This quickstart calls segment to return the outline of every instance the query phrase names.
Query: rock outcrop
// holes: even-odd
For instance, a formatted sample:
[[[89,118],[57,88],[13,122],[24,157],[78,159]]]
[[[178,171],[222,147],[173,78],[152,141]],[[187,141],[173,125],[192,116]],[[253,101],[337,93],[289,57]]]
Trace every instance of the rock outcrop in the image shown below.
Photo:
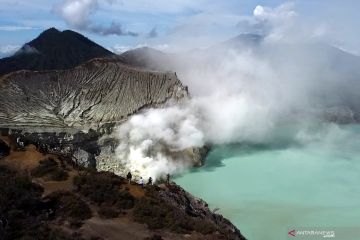
[[[244,240],[245,238],[235,226],[228,220],[221,215],[213,212],[210,210],[207,203],[201,199],[195,197],[188,193],[183,189],[179,186],[175,184],[167,185],[162,184],[158,189],[158,193],[163,201],[168,204],[172,206],[176,209],[179,209],[183,211],[188,215],[194,218],[198,218],[210,221],[216,224],[219,228],[221,233],[227,236],[226,239],[240,240]]]
[[[115,60],[96,59],[71,70],[49,71],[36,72],[22,71],[7,75],[0,79],[0,127],[13,128],[17,129],[22,128],[47,128],[56,129],[73,128],[82,130],[91,128],[96,129],[105,125],[123,121],[129,116],[146,107],[157,107],[172,101],[177,101],[187,96],[187,90],[177,78],[175,73],[152,72],[133,68],[124,65]]]

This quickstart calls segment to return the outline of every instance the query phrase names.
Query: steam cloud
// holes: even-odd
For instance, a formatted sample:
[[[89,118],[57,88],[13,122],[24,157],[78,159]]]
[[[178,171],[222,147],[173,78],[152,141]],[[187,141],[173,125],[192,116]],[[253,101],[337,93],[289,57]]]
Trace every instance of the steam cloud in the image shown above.
[[[200,122],[198,118],[191,112],[189,108],[172,107],[164,109],[154,109],[147,111],[143,114],[134,116],[126,123],[120,126],[117,133],[121,140],[116,152],[119,159],[122,160],[122,164],[134,174],[139,174],[146,178],[152,177],[155,180],[167,173],[178,173],[191,166],[191,159],[184,159],[183,151],[192,147],[202,147],[204,144],[204,137],[203,133],[199,128]]]
[[[239,37],[235,48],[230,47],[231,41],[194,54],[178,55],[173,61],[157,59],[159,66],[177,70],[179,78],[188,86],[193,96],[190,100],[180,105],[162,109],[152,109],[133,117],[126,123],[118,128],[118,136],[121,144],[117,148],[117,157],[126,168],[146,178],[151,176],[156,179],[168,173],[179,173],[192,165],[191,159],[180,153],[191,147],[201,147],[207,144],[242,143],[270,143],[278,141],[290,142],[297,141],[303,132],[315,124],[338,118],[346,122],[356,121],[355,117],[360,110],[358,106],[360,85],[358,80],[360,76],[356,66],[360,66],[360,60],[356,57],[324,44],[319,44],[316,40],[301,36],[288,25],[289,21],[297,16],[291,5],[282,5],[277,8],[256,7],[251,22],[267,30],[265,35],[258,36],[259,42],[250,44]],[[302,33],[307,36],[309,32],[316,31],[316,25]]]
[[[56,8],[56,12],[63,18],[68,25],[75,28],[75,29],[88,31],[94,33],[104,35],[117,35],[121,36],[125,35],[130,36],[138,36],[138,33],[133,32],[124,30],[121,24],[116,22],[112,22],[109,26],[104,26],[100,24],[95,23],[90,20],[90,16],[98,10],[99,6],[99,0],[66,0],[60,5]],[[112,4],[117,0],[105,0],[108,4]]]

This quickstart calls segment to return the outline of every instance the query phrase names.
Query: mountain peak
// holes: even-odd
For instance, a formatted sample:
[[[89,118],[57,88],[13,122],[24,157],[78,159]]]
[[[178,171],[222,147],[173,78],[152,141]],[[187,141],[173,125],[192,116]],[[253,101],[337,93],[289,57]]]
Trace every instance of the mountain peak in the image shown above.
[[[55,33],[60,33],[60,32],[57,28],[53,27],[50,28],[42,32],[42,34]]]
[[[94,58],[108,57],[114,55],[113,53],[104,48],[80,34],[70,30],[60,31],[55,28],[49,28],[40,34],[38,37],[27,43],[11,57],[0,59],[0,76],[4,74],[19,70],[48,70],[69,69]]]
[[[55,38],[59,36],[62,32],[57,29],[53,27],[51,28],[50,28],[44,31],[35,39],[33,41],[37,39],[41,39],[44,38],[46,39],[51,38]],[[32,42],[31,40],[30,44]]]

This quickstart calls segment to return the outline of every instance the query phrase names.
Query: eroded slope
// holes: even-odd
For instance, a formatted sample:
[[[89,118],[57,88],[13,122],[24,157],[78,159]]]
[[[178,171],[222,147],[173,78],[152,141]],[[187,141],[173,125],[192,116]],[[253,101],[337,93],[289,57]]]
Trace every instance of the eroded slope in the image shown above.
[[[175,73],[169,73],[153,72],[131,68],[122,64],[115,60],[96,59],[70,70],[34,72],[24,71],[17,72],[4,76],[0,81],[0,127],[14,128],[31,127],[41,127],[64,128],[68,127],[85,128],[96,128],[106,123],[122,122],[128,116],[145,107],[155,107],[172,100],[176,101],[188,95],[186,89],[177,78]]]

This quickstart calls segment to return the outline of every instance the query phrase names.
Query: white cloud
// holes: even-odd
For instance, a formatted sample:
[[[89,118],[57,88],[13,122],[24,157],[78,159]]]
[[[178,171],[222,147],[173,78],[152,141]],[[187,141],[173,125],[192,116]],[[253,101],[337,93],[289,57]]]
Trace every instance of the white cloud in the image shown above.
[[[36,29],[37,28],[26,26],[17,26],[7,25],[5,26],[0,26],[0,31],[15,31],[30,30]]]
[[[74,1],[68,1],[64,2],[62,6],[59,10],[61,15],[67,23],[71,26],[75,26],[81,28],[86,27],[87,23],[88,25],[90,15],[98,8],[98,4],[97,1],[91,0],[78,0]]]
[[[195,15],[189,16],[185,16],[177,19],[176,26],[172,28],[167,37],[166,41],[170,43],[174,46],[176,46],[176,51],[180,51],[197,48],[204,48],[209,47],[212,45],[230,38],[237,34],[234,30],[235,24],[241,20],[241,16],[235,14],[218,12],[202,12]]]
[[[260,5],[256,6],[253,12],[254,17],[259,20],[264,21],[286,21],[293,18],[293,17],[297,16],[297,14],[293,9],[295,4],[291,3],[285,3],[275,8],[265,7]]]
[[[271,40],[282,40],[283,38],[288,36],[295,24],[298,13],[294,9],[296,4],[292,3],[285,3],[273,8],[259,5],[254,8],[252,19],[245,19],[244,23],[249,25],[251,27],[249,29],[253,28],[252,31],[258,32],[262,34],[267,35],[267,38]],[[245,26],[240,23],[240,27]],[[298,26],[296,30],[299,30]]]
[[[3,46],[0,46],[0,57],[6,57],[10,56],[16,52],[16,51],[20,49],[21,46],[17,45],[7,45]]]
[[[31,46],[27,44],[25,44],[21,49],[16,52],[17,55],[24,54],[38,54],[39,52],[36,48]]]
[[[244,33],[258,33],[265,36],[266,41],[272,42],[276,42],[280,41],[285,42],[291,42],[298,41],[296,42],[315,41],[322,41],[329,42],[329,37],[332,33],[332,30],[329,24],[322,20],[315,22],[304,17],[295,10],[296,5],[292,2],[287,2],[276,7],[270,7],[258,5],[254,8],[252,16],[243,16],[238,24],[239,29]]]
[[[120,54],[127,51],[134,49],[145,47],[149,47],[160,51],[164,51],[169,49],[171,47],[167,44],[157,44],[153,45],[146,43],[139,43],[141,44],[133,45],[125,45],[117,44],[113,47],[108,50],[112,51],[117,54]]]
[[[59,16],[63,18],[66,23],[70,26],[78,30],[83,30],[94,33],[102,35],[118,35],[137,36],[138,34],[134,32],[124,30],[121,24],[117,22],[113,21],[111,23],[108,27],[101,24],[96,23],[91,20],[91,16],[100,9],[100,3],[106,3],[110,5],[114,4],[117,1],[113,0],[100,1],[96,0],[64,0],[61,4],[57,6],[55,10]]]
[[[130,12],[161,13],[176,13],[188,10],[201,9],[209,5],[209,0],[196,0],[198,1],[190,0],[174,0],[170,1],[166,0],[156,0],[152,1],[144,0],[122,0],[120,4],[114,6],[117,10],[121,10]]]

